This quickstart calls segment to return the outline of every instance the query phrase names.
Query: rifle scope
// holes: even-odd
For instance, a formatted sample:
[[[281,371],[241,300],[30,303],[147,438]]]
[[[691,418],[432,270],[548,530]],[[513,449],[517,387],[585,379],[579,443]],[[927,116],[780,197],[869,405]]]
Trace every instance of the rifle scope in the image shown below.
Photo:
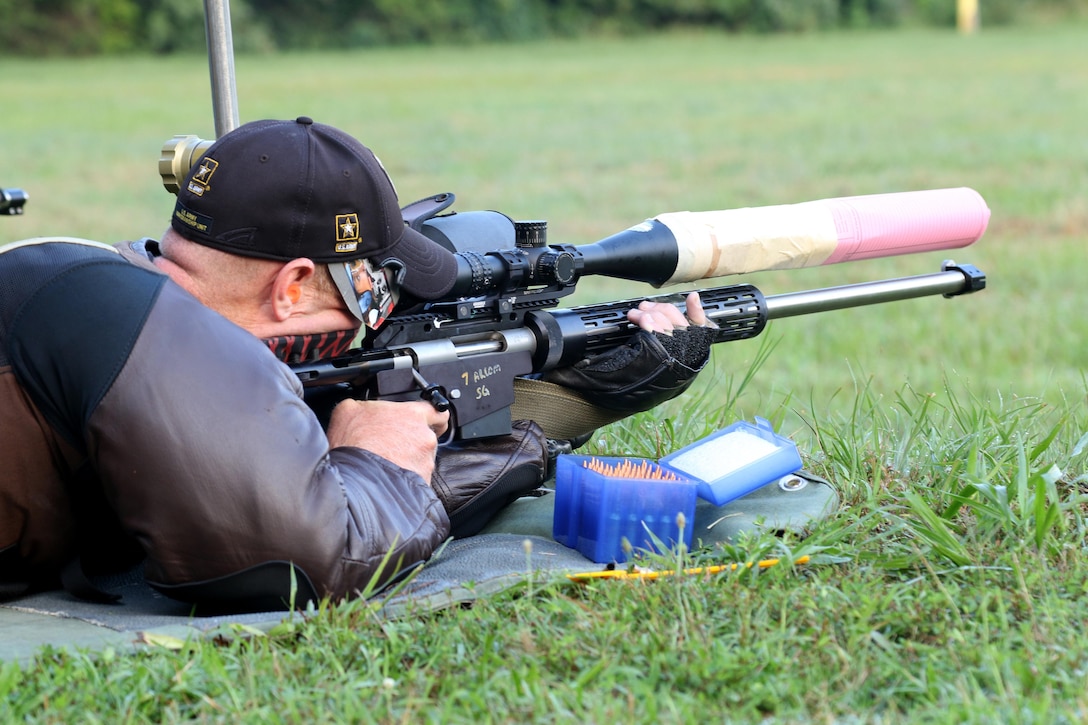
[[[516,249],[485,253],[458,250],[459,271],[451,296],[470,296],[521,289],[534,285],[569,286],[585,275],[601,275],[661,286],[758,271],[789,269],[963,247],[978,241],[987,228],[990,212],[983,198],[971,188],[955,188],[836,198],[797,204],[701,212],[678,212],[662,214],[595,243],[580,245],[547,245],[538,233],[531,244],[518,241]]]
[[[559,288],[572,287],[581,276],[601,275],[662,286],[677,265],[677,248],[675,239],[664,225],[651,221],[646,233],[621,233],[595,243],[580,245],[546,245],[546,222],[535,221],[515,222],[516,242],[486,252],[467,248],[455,239],[451,240],[458,262],[457,279],[448,297],[472,297],[501,292],[527,289],[534,286]],[[433,238],[435,223],[445,220],[441,218],[424,224],[424,233]],[[451,215],[449,220],[463,215]]]

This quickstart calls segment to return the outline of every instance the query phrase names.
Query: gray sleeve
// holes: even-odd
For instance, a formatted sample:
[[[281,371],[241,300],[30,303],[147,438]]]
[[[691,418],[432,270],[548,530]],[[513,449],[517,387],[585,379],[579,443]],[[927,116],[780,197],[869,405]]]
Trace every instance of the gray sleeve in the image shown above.
[[[448,517],[433,491],[421,477],[363,449],[347,448],[329,449],[325,432],[301,398],[299,381],[258,339],[204,307],[173,284],[165,285],[115,382],[90,417],[86,432],[88,451],[124,527],[138,539],[149,556],[148,579],[165,585],[206,581],[270,561],[290,561],[305,572],[321,595],[347,596],[366,587],[387,551],[404,567],[424,561],[449,533]]]

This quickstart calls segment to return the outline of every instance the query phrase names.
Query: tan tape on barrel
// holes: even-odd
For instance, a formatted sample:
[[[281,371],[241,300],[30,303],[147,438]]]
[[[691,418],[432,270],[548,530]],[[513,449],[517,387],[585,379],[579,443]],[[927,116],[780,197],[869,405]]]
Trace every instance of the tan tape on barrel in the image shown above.
[[[798,204],[699,212],[676,212],[659,215],[655,219],[667,226],[676,238],[679,256],[676,269],[665,285],[766,270],[793,269],[820,265],[834,252],[839,241],[833,217],[829,209],[816,201]]]

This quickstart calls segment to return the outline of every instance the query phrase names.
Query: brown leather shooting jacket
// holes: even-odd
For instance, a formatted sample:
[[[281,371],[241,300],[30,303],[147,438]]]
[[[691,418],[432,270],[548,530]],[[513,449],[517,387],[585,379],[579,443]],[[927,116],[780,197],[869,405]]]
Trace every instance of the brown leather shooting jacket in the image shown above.
[[[122,245],[117,249],[78,240],[33,240],[0,248],[0,582],[44,581],[75,560],[88,570],[146,557],[146,579],[176,599],[266,607],[270,599],[286,599],[291,581],[303,590],[299,597],[351,596],[368,586],[389,551],[392,555],[379,580],[425,560],[448,535],[449,519],[433,490],[419,477],[366,450],[346,447],[331,449],[319,421],[303,401],[299,380],[256,338],[203,305],[155,269],[138,245]]]

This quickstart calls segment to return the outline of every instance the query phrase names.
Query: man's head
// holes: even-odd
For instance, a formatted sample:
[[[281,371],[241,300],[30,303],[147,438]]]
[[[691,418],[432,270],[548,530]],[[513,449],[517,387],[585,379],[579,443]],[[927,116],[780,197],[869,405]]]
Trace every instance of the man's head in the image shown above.
[[[451,252],[404,225],[395,189],[377,157],[354,138],[334,128],[301,117],[293,121],[257,121],[243,125],[219,139],[191,169],[179,191],[171,225],[175,233],[198,244],[230,254],[285,263],[307,258],[316,265],[315,275],[322,275],[324,265],[351,313],[362,322],[373,323],[379,300],[373,288],[389,287],[391,295],[401,289],[422,300],[438,298],[447,292],[455,281],[457,265]]]

